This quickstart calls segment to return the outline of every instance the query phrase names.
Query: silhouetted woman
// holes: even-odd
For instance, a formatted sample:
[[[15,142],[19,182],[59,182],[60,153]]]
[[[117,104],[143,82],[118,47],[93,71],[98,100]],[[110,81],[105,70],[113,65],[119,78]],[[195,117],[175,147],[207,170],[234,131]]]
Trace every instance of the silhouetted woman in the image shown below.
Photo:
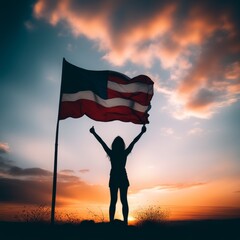
[[[111,200],[110,201],[109,214],[110,222],[113,222],[116,208],[117,198],[118,189],[120,189],[120,197],[122,205],[122,212],[125,224],[128,224],[128,214],[129,210],[127,198],[127,193],[129,185],[129,181],[127,175],[125,167],[127,159],[127,157],[132,150],[135,144],[140,138],[146,130],[145,124],[141,131],[135,138],[127,148],[125,148],[125,144],[123,139],[119,135],[115,138],[112,144],[112,148],[111,150],[95,131],[94,127],[91,128],[90,131],[96,138],[100,143],[109,157],[111,164],[111,168],[109,184]]]

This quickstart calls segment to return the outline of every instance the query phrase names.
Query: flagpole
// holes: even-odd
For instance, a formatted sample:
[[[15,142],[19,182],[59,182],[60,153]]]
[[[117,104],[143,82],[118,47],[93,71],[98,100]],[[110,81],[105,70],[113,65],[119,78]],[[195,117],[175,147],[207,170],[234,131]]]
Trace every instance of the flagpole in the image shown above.
[[[55,210],[56,196],[57,174],[57,165],[58,149],[58,140],[59,124],[59,118],[57,121],[56,131],[55,142],[55,146],[54,163],[53,179],[52,192],[52,198],[51,215],[51,224],[54,225],[55,221]]]
[[[51,225],[54,225],[55,221],[55,211],[56,199],[57,181],[57,168],[58,150],[58,144],[59,126],[59,116],[60,108],[62,93],[61,89],[62,87],[62,83],[63,73],[62,74],[61,79],[60,93],[59,98],[58,114],[56,127],[55,144],[54,162],[53,178],[52,193],[52,197],[51,214]],[[63,57],[62,70],[62,71],[63,72],[64,63],[65,59]]]

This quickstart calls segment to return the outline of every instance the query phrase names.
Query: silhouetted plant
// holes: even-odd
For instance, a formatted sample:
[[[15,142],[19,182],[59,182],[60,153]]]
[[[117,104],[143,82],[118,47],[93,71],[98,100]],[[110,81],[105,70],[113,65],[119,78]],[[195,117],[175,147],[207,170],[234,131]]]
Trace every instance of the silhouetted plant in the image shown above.
[[[99,214],[98,214],[95,212],[94,212],[91,210],[87,208],[89,214],[93,217],[95,221],[100,222],[105,222],[105,217],[103,213],[102,209],[99,208]]]
[[[50,222],[50,220],[51,208],[45,205],[40,205],[33,208],[27,208],[25,205],[24,207],[15,217],[16,220],[22,222]],[[82,220],[78,215],[76,212],[72,213],[68,212],[67,213],[59,211],[56,211],[55,216],[55,222],[60,223],[69,223],[73,224],[80,223]]]
[[[76,211],[72,212],[68,211],[64,211],[56,210],[55,215],[55,222],[59,224],[66,223],[75,224],[79,224],[82,220],[82,219]]]
[[[27,208],[25,205],[22,211],[15,216],[16,220],[23,222],[49,222],[50,220],[50,215],[51,209],[45,205],[40,205],[35,208]]]
[[[150,206],[143,208],[138,209],[135,213],[134,216],[137,221],[137,225],[156,224],[164,223],[169,217],[169,211],[165,209],[163,209],[159,206],[155,205],[150,205]]]

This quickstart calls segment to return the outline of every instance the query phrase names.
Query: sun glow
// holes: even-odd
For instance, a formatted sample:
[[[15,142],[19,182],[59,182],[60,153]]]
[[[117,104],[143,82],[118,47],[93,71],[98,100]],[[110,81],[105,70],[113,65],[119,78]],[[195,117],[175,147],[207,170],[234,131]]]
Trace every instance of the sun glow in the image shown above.
[[[134,218],[134,217],[130,215],[128,216],[128,220],[131,224],[132,223],[136,222],[136,218]]]

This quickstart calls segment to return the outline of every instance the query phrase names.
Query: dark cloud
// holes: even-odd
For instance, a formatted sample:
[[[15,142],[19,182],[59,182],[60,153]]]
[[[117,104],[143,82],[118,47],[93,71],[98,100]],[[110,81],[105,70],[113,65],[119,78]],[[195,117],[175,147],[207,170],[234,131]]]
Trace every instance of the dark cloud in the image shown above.
[[[80,169],[79,172],[82,173],[86,173],[90,171],[89,169]]]
[[[3,178],[0,177],[0,202],[27,204],[37,204],[35,205],[44,204],[51,205],[52,187],[52,182],[50,179],[46,180],[26,180]],[[74,179],[68,178],[67,182],[62,181],[58,181],[57,186],[57,205],[66,204],[70,204],[77,201],[81,202],[107,202],[108,195],[105,188],[97,185],[89,185],[85,182]]]
[[[60,174],[62,173],[58,174],[58,181],[61,182],[77,182],[81,179],[80,178],[74,175],[72,175]]]
[[[68,169],[64,169],[66,170],[61,170],[60,173],[67,174],[73,174],[74,172],[75,171]]]
[[[38,178],[44,177],[48,177],[52,176],[52,173],[50,171],[39,168],[25,168],[25,169],[14,165],[14,161],[9,160],[0,156],[0,173],[1,173],[12,178],[25,177],[40,177]]]
[[[4,175],[5,176],[18,179],[19,178],[23,179],[21,178],[32,180],[34,177],[35,181],[36,179],[43,180],[50,180],[51,182],[52,176],[52,172],[44,169],[35,167],[36,168],[21,168],[17,166],[15,166],[13,161],[8,160],[0,156],[0,174]],[[75,182],[80,180],[80,178],[74,175],[74,171],[72,170],[63,170],[58,173],[58,181],[61,182]]]
[[[0,156],[0,202],[26,204],[51,204],[52,188],[52,172],[41,168],[22,168],[15,166],[14,162],[6,159]],[[81,201],[86,202],[105,202],[108,195],[105,188],[97,185],[89,185],[76,176],[74,174],[73,170],[66,169],[59,172],[57,176],[57,204],[71,204],[71,202]]]
[[[13,161],[9,160],[4,157],[0,156],[0,170],[3,169],[1,170],[10,169],[8,168],[12,167],[13,163]]]
[[[215,102],[216,98],[216,94],[214,92],[210,91],[207,89],[200,89],[197,94],[193,96],[193,99],[191,99],[187,106],[190,109],[198,109],[205,108],[205,107],[210,105]]]
[[[16,179],[0,178],[0,201],[3,202],[13,203],[34,204],[50,204],[51,198],[51,194],[52,186],[50,181],[42,181],[44,182],[38,181],[22,180]]]
[[[14,176],[40,176],[38,177],[45,176],[52,176],[52,173],[49,171],[39,168],[28,168],[24,169],[14,166],[15,167],[11,167],[7,172],[9,175]]]

